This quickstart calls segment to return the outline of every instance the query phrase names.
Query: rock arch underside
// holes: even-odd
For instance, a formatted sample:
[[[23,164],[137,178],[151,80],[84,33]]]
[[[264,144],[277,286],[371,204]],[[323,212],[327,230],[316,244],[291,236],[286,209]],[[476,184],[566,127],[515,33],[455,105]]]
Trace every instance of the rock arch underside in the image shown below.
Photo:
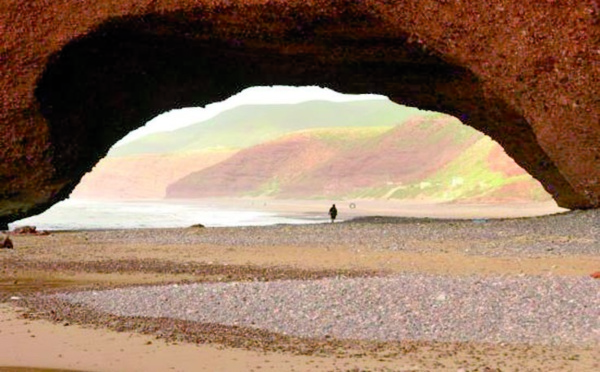
[[[0,4],[0,130],[3,141],[0,150],[0,225],[38,213],[64,198],[118,139],[160,113],[173,108],[203,105],[222,100],[252,85],[320,85],[345,93],[380,93],[399,103],[451,114],[495,139],[517,163],[539,180],[560,206],[575,209],[600,208],[600,8],[596,0],[488,0],[402,0],[394,1],[372,0],[119,0],[41,1],[3,0]]]

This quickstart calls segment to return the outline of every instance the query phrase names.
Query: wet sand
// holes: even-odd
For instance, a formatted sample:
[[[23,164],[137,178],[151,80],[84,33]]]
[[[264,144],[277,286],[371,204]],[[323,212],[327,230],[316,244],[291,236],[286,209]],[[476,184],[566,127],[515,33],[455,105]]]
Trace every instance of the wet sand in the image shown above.
[[[292,217],[321,217],[328,218],[328,210],[331,204],[335,203],[338,208],[338,220],[347,220],[363,216],[383,216],[445,219],[506,218],[533,217],[567,212],[568,210],[557,206],[553,200],[542,202],[503,202],[471,203],[463,202],[459,203],[437,202],[429,200],[413,200],[409,201],[393,200],[337,200],[333,199],[313,200],[275,199],[247,198],[227,199],[212,198],[191,200],[190,203],[201,203],[222,208],[242,209],[280,213]],[[186,201],[177,199],[178,204]]]

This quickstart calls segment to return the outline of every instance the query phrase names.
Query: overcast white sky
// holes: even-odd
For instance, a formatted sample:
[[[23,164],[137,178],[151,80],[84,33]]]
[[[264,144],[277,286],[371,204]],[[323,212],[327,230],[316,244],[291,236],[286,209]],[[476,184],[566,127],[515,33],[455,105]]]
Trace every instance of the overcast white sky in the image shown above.
[[[329,89],[315,86],[305,87],[275,86],[271,87],[254,87],[246,89],[224,101],[207,105],[205,108],[195,107],[173,110],[160,115],[150,121],[146,125],[131,132],[115,145],[120,145],[151,133],[170,131],[212,118],[221,112],[240,105],[249,104],[288,104],[314,100],[324,100],[340,102],[373,99],[388,99],[384,96],[368,94],[362,95],[348,95],[339,93]]]

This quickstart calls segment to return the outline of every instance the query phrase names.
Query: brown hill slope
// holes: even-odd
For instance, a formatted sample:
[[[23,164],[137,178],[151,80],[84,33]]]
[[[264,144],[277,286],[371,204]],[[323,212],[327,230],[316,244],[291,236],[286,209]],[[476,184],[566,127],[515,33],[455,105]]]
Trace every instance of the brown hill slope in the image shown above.
[[[295,199],[331,197],[369,199],[432,199],[436,200],[489,202],[547,200],[548,196],[537,182],[507,156],[499,145],[453,118],[441,115],[434,117],[415,117],[395,127],[348,128],[311,129],[294,133],[269,142],[239,151],[233,150],[210,151],[164,155],[146,154],[103,159],[81,182],[71,195],[75,198],[102,199],[147,199],[260,196]]]
[[[269,196],[281,198],[355,197],[364,198],[398,198],[427,197],[443,199],[448,195],[449,200],[485,197],[500,198],[503,194],[526,190],[520,194],[523,199],[527,199],[533,190],[541,188],[533,179],[522,179],[526,173],[507,156],[498,144],[490,142],[484,135],[463,125],[456,119],[446,116],[429,118],[415,118],[393,128],[363,129],[325,129],[304,131],[241,151],[226,161],[187,176],[168,187],[167,198],[197,198],[212,197]],[[443,190],[445,184],[452,185],[454,176],[466,178],[467,183],[449,194]],[[466,155],[471,161],[463,163],[483,168],[482,176],[464,169],[464,175],[458,165]],[[479,185],[489,184],[488,189],[478,186],[475,190],[467,184],[474,178]],[[430,183],[436,186],[428,189]]]
[[[484,135],[463,125],[457,119],[447,116],[441,116],[434,118],[415,118],[404,123],[375,138],[368,139],[349,150],[338,154],[335,158],[321,164],[318,168],[282,192],[281,196],[287,197],[305,195],[315,196],[346,195],[360,189],[369,188],[392,184],[418,182],[438,170]]]
[[[282,138],[243,150],[224,162],[198,172],[193,173],[170,185],[167,190],[167,198],[191,198],[252,195],[257,196],[275,196],[290,187],[318,167],[336,157],[360,143],[389,129],[370,128],[366,129],[324,129],[304,131],[282,137]]]

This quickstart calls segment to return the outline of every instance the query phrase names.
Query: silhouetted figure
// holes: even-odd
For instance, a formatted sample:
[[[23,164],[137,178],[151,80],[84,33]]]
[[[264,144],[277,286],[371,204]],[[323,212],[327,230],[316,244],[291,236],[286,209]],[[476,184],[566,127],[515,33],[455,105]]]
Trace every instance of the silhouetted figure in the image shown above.
[[[330,209],[329,208],[329,213],[331,220],[332,224],[334,222],[337,216],[337,209],[334,203]]]

